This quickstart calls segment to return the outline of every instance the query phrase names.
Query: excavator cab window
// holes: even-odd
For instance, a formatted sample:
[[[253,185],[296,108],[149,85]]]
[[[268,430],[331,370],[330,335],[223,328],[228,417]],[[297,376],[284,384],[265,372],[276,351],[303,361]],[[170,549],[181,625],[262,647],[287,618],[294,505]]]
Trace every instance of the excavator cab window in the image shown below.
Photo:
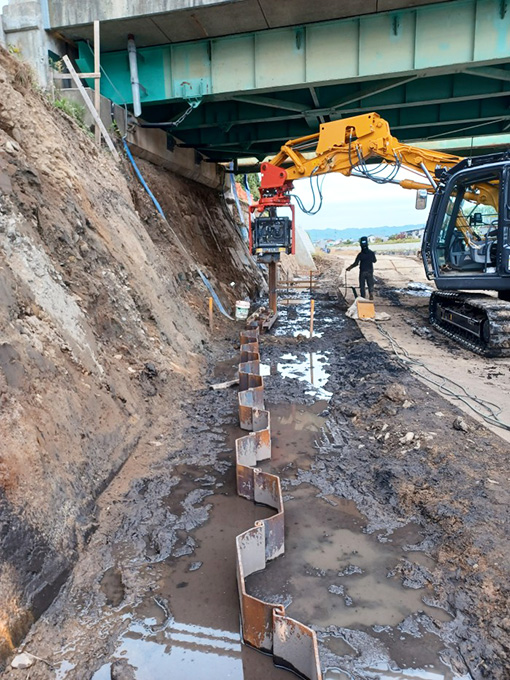
[[[498,172],[488,176],[460,179],[449,188],[441,227],[438,233],[436,254],[441,276],[458,276],[482,274],[495,274],[497,261],[499,224],[499,193],[500,177]]]

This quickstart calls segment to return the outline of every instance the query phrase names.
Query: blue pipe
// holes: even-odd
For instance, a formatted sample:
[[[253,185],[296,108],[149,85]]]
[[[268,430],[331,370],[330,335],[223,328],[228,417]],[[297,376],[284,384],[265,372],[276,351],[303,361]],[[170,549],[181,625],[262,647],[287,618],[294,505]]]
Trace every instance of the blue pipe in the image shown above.
[[[123,139],[123,142],[126,153],[134,169],[136,174],[142,185],[152,200],[156,208],[166,222],[166,217],[164,212],[161,206],[150,189],[142,175],[134,159],[127,143],[125,139]]]
[[[165,221],[168,221],[164,212],[161,206],[147,184],[136,163],[125,139],[123,139],[123,144],[127,155],[141,184],[153,202],[156,208]],[[204,284],[210,293],[219,311],[226,317],[231,320],[234,320],[226,311],[221,302],[217,294],[214,290],[211,283],[197,265],[197,270]]]
[[[226,317],[231,320],[235,320],[226,312],[218,296],[214,290],[211,283],[199,268],[197,266],[197,270],[204,284],[211,294],[216,305],[219,311]]]

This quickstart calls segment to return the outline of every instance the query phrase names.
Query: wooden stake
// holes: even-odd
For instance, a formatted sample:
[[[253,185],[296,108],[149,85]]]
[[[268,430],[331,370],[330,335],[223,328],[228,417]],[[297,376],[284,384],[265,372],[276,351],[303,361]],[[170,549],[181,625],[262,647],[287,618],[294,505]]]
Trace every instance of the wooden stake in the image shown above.
[[[98,76],[94,82],[94,100],[95,110],[100,118],[101,99],[100,98],[100,23],[96,20],[94,23],[94,71]],[[97,124],[95,126],[95,142],[97,146],[101,146],[101,131]]]
[[[80,79],[96,79],[100,77],[100,74],[94,73],[81,72],[77,74]],[[69,73],[58,73],[56,72],[52,74],[54,80],[71,80]]]
[[[82,96],[84,102],[91,114],[96,124],[99,128],[115,160],[119,161],[120,159],[119,155],[108,133],[88,95],[81,81],[68,56],[66,55],[62,58],[71,76]]]
[[[313,335],[314,319],[314,309],[315,303],[314,299],[311,300],[310,317],[310,337],[311,339]]]
[[[311,293],[313,289],[313,284],[312,277],[313,273],[311,269],[309,273],[310,279],[310,293]]]
[[[213,331],[213,298],[209,296],[209,327],[211,334]]]

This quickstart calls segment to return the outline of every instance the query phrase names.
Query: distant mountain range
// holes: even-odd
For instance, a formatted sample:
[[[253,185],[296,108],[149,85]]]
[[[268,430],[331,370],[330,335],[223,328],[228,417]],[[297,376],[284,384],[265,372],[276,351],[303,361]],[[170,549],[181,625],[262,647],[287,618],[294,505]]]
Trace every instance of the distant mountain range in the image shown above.
[[[349,228],[339,229],[307,229],[308,234],[313,243],[320,241],[327,240],[346,239],[357,240],[363,236],[377,236],[381,237],[394,235],[405,231],[409,231],[423,228],[425,224],[414,224],[416,225],[392,226],[387,226],[377,227],[370,229]]]

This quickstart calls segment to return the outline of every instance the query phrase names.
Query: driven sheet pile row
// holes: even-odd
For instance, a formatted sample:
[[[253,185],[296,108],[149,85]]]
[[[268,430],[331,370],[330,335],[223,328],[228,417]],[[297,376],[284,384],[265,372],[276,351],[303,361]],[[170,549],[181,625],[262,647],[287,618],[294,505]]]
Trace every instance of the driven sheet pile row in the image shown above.
[[[257,467],[258,463],[271,458],[271,441],[270,412],[265,409],[263,378],[260,373],[259,328],[241,332],[241,362],[239,366],[239,418],[241,428],[248,431],[247,435],[236,440],[236,475],[238,495],[274,509],[277,513],[266,519],[256,521],[254,526],[236,537],[237,561],[237,574],[243,634],[243,638],[246,643],[273,656],[276,664],[287,668],[310,680],[322,680],[316,635],[312,629],[287,616],[283,604],[268,603],[247,593],[245,580],[252,574],[265,568],[267,562],[283,554],[285,550],[284,537],[284,509],[279,476],[264,472]]]

